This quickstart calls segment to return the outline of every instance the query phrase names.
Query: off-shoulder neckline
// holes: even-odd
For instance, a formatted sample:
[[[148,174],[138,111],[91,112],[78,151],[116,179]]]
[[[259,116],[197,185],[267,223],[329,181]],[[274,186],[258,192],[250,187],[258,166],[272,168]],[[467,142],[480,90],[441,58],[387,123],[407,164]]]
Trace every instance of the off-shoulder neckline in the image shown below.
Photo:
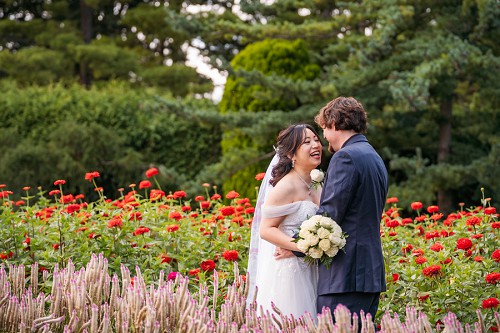
[[[320,206],[310,200],[299,200],[297,201],[282,205],[275,205],[267,206],[263,206],[263,208],[274,207],[285,207],[299,204],[303,203],[308,202],[312,203],[314,206],[318,207]]]

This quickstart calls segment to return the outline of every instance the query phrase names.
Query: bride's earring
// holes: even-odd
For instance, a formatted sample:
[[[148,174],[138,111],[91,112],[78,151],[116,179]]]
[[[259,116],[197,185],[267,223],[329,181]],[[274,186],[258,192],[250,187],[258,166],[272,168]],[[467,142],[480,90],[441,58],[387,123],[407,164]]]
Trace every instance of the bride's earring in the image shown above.
[[[294,158],[293,160],[292,158],[292,168],[294,168],[295,162]]]

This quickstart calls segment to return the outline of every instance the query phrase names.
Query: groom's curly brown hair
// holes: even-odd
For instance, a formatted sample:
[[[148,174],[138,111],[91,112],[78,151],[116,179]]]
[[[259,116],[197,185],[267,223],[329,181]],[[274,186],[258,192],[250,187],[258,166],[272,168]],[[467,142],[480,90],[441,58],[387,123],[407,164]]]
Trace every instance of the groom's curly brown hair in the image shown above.
[[[358,133],[366,133],[367,129],[367,115],[361,103],[352,97],[337,97],[321,109],[319,113],[315,117],[315,122],[322,128],[332,128],[334,125],[337,130],[353,130]]]

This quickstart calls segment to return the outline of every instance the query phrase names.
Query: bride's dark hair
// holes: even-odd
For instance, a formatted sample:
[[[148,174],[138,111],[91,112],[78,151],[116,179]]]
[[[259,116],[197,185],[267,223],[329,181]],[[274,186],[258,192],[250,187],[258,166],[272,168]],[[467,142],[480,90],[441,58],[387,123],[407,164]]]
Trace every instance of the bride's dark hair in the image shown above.
[[[315,129],[309,124],[296,124],[288,127],[280,132],[277,138],[277,144],[276,153],[279,157],[279,162],[272,168],[270,184],[274,187],[292,168],[292,158],[299,147],[303,144],[307,129],[311,130],[319,139],[319,136]]]

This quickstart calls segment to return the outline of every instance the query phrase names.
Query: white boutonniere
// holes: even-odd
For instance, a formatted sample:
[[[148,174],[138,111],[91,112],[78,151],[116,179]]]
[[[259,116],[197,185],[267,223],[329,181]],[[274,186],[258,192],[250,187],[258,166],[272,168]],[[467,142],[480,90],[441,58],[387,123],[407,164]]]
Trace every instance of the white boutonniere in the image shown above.
[[[313,187],[317,189],[318,187],[322,187],[324,182],[325,174],[322,170],[317,169],[313,169],[310,173],[312,184]]]

